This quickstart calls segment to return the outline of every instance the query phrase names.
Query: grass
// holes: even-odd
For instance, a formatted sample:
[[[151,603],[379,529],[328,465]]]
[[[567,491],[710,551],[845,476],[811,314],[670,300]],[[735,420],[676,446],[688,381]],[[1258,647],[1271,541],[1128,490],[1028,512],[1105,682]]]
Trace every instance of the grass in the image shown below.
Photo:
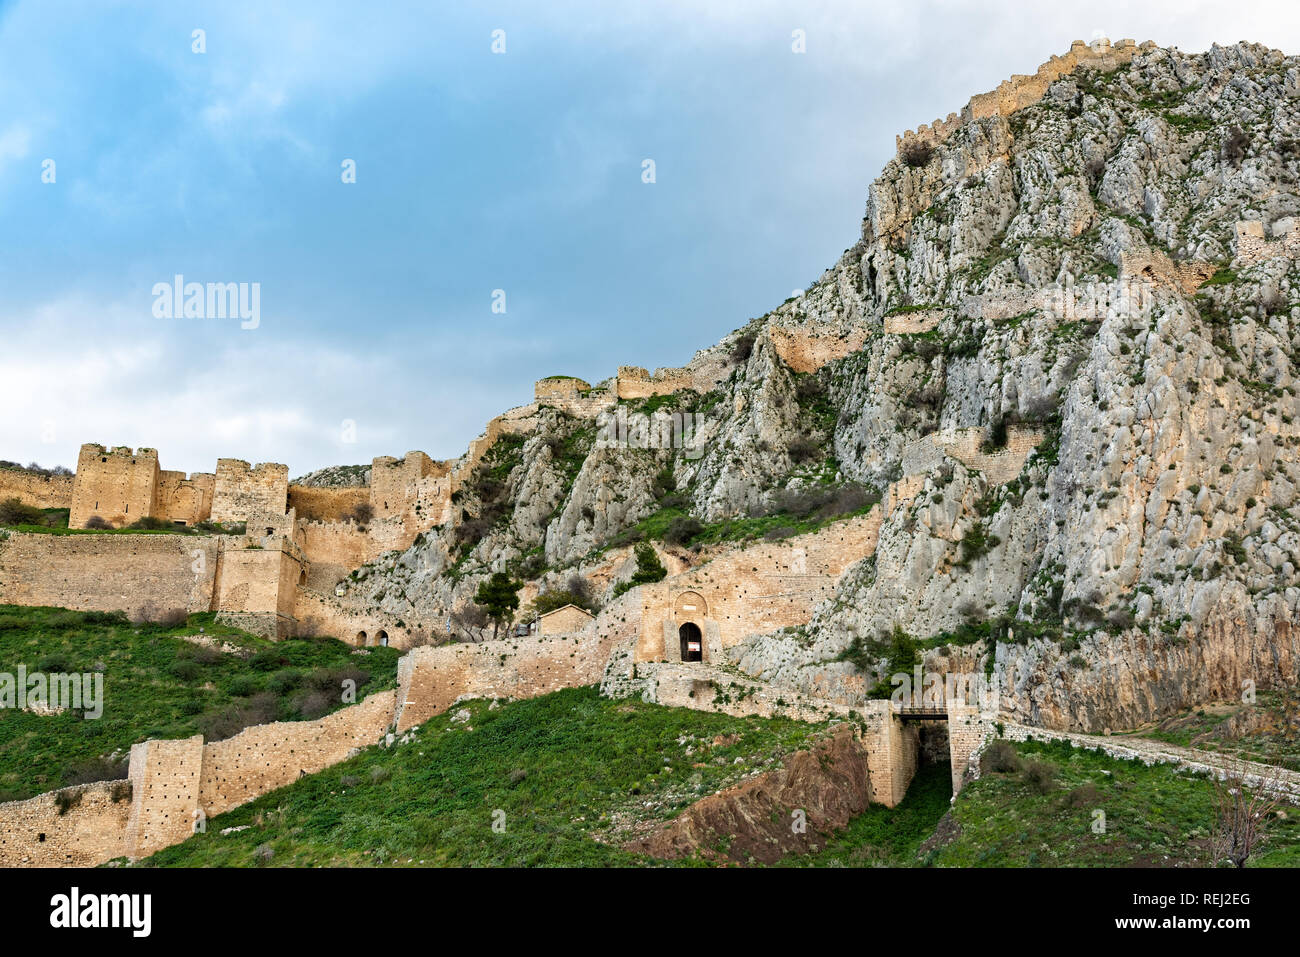
[[[20,663],[30,672],[103,673],[103,715],[91,721],[72,711],[45,716],[19,710],[0,711],[0,800],[17,800],[74,783],[102,758],[151,738],[181,738],[222,728],[229,730],[243,709],[255,705],[266,720],[295,720],[341,707],[341,669],[355,667],[369,674],[364,683],[357,674],[357,697],[395,685],[397,649],[373,648],[362,656],[338,639],[298,639],[273,642],[216,623],[211,614],[194,615],[182,626],[133,625],[118,614],[0,605],[0,671],[15,674]],[[242,649],[240,654],[218,654],[181,638],[200,630]]]
[[[211,820],[207,832],[150,857],[146,864],[161,866],[242,866],[256,864],[255,851],[264,845],[272,849],[272,865],[638,866],[654,862],[621,849],[630,821],[659,822],[759,766],[775,766],[781,756],[804,747],[824,727],[785,719],[746,718],[602,698],[592,686],[493,707],[486,700],[465,703],[468,720],[456,720],[457,707],[412,731],[411,740],[388,749],[373,746],[356,757]],[[249,829],[223,836],[221,829],[240,826]],[[494,814],[505,829],[493,830]]]
[[[1164,719],[1152,727],[1136,730],[1134,734],[1177,745],[1226,754],[1300,771],[1300,730],[1297,726],[1297,717],[1300,713],[1300,690],[1286,689],[1278,691],[1260,691],[1255,705],[1246,705],[1239,702],[1206,706]]]
[[[1211,862],[1210,838],[1215,822],[1212,784],[1205,778],[1177,772],[1172,765],[1145,766],[1139,761],[1126,761],[1061,743],[1024,742],[1013,746],[1025,765],[1046,765],[1046,791],[1023,770],[984,773],[979,780],[967,784],[953,807],[953,818],[960,829],[959,837],[929,853],[925,863],[941,866],[1038,867],[1208,866]],[[1269,820],[1264,846],[1248,866],[1295,866],[1300,863],[1300,817],[1292,807],[1284,819]],[[1104,833],[1094,833],[1097,810],[1105,813]]]
[[[951,795],[951,776],[949,763],[939,763],[920,766],[903,801],[893,809],[875,804],[851,821],[847,827],[831,838],[823,850],[805,855],[792,855],[781,861],[779,866],[814,867],[911,866],[916,863],[921,845],[931,834],[948,809]]]

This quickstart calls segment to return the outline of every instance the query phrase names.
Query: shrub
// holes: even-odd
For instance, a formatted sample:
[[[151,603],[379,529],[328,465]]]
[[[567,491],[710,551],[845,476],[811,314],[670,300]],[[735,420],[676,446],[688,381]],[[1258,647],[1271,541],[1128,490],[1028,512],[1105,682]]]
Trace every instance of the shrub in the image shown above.
[[[373,519],[374,512],[372,506],[366,502],[362,502],[353,509],[350,516],[356,524],[363,527],[369,524]]]
[[[92,515],[87,520],[85,524],[85,529],[98,530],[107,530],[113,527],[104,519],[98,515]]]
[[[124,759],[116,760],[101,756],[80,761],[68,766],[64,775],[67,785],[76,785],[93,783],[101,781],[119,780],[126,778],[128,771],[128,761]]]
[[[259,864],[265,864],[270,862],[274,856],[274,850],[268,843],[262,843],[254,850],[253,855],[255,862]]]
[[[201,670],[197,663],[191,659],[179,659],[173,663],[169,669],[172,675],[181,680],[187,682],[191,682],[198,679],[201,674]]]
[[[1246,154],[1249,143],[1249,137],[1238,125],[1229,128],[1226,136],[1222,143],[1221,152],[1222,158],[1235,167],[1239,167]]]
[[[1072,808],[1094,807],[1102,802],[1100,793],[1094,784],[1088,783],[1071,790],[1065,797],[1065,804]]]
[[[174,527],[171,523],[166,520],[152,516],[144,516],[134,522],[129,526],[133,529],[142,530],[160,530],[169,529]]]
[[[1001,738],[992,742],[981,755],[980,766],[983,773],[995,772],[1000,773],[1010,773],[1019,771],[1024,764],[1012,743]]]
[[[681,546],[686,545],[703,531],[703,526],[700,521],[692,516],[680,516],[672,520],[664,533],[664,541],[670,544]]]
[[[282,695],[298,687],[303,678],[302,672],[294,668],[287,668],[275,672],[267,682],[268,689],[276,694]]]
[[[40,524],[44,518],[44,514],[40,509],[26,505],[16,497],[11,497],[0,503],[0,525],[33,525]]]
[[[799,436],[792,440],[789,446],[789,454],[795,463],[799,464],[818,458],[821,452],[819,445],[808,436]]]
[[[903,146],[900,155],[906,165],[913,168],[919,168],[927,166],[935,156],[935,147],[927,141],[913,140]]]
[[[747,361],[751,357],[756,337],[754,333],[748,332],[739,336],[732,345],[731,356],[733,362],[740,363]]]
[[[1038,793],[1047,794],[1056,787],[1056,769],[1053,765],[1032,758],[1024,764],[1024,777],[1027,784]]]

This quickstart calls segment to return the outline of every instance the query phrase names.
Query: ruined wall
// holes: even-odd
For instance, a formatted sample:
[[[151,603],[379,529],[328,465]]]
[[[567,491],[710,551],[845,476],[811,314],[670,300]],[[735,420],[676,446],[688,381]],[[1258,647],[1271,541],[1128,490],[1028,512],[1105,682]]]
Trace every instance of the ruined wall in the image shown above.
[[[944,311],[939,309],[928,309],[901,313],[884,316],[883,325],[885,334],[921,334],[932,330],[937,327],[944,316]]]
[[[0,501],[15,497],[28,506],[39,508],[72,508],[74,476],[48,476],[16,469],[0,468]]]
[[[832,595],[838,578],[848,566],[874,553],[881,522],[881,511],[877,507],[865,516],[836,523],[819,531],[776,542],[759,544],[726,554],[689,571],[633,590],[629,595],[639,595],[642,605],[642,629],[636,655],[638,661],[666,660],[673,657],[671,636],[688,620],[698,624],[706,640],[705,661],[711,658],[710,626],[714,627],[719,648],[728,648],[748,636],[808,622],[814,607]],[[698,594],[702,600],[689,610],[677,600],[686,592]]]
[[[989,432],[983,427],[938,430],[911,443],[903,450],[902,467],[905,476],[924,475],[939,467],[946,456],[982,473],[991,484],[1002,484],[1011,481],[1019,475],[1029,454],[1042,441],[1043,435],[1035,430],[1013,426],[1008,428],[1007,442],[1004,448],[988,452],[980,451]]]
[[[794,371],[802,373],[812,372],[831,362],[861,350],[869,334],[863,329],[852,329],[845,332],[806,326],[787,327],[769,327],[767,333],[775,351],[782,361]]]
[[[80,785],[42,794],[27,800],[0,804],[0,867],[91,867],[126,854],[126,829],[133,804],[129,782],[119,780]]]
[[[288,489],[288,466],[274,463],[260,463],[254,467],[244,460],[221,458],[217,463],[211,518],[214,522],[229,523],[244,523],[252,513],[285,513],[287,509]]]
[[[616,405],[617,396],[607,389],[594,389],[583,380],[567,377],[552,377],[536,381],[534,389],[536,404],[554,407],[580,418],[592,418]]]
[[[1090,45],[1080,40],[1074,41],[1066,55],[1052,57],[1031,75],[1018,74],[1003,82],[993,91],[972,97],[959,116],[955,113],[942,120],[907,131],[896,139],[896,147],[900,152],[912,142],[941,143],[963,124],[994,116],[1008,116],[1016,111],[1038,103],[1044,96],[1052,83],[1082,67],[1109,73],[1129,62],[1141,51],[1154,48],[1155,44],[1148,40],[1138,47],[1132,39],[1122,39],[1112,46],[1109,40],[1101,39]]]
[[[596,620],[576,634],[556,636],[536,635],[470,644],[456,644],[414,649],[399,662],[396,728],[399,732],[420,724],[449,707],[462,695],[524,699],[569,687],[600,683],[610,652],[621,641],[631,640],[640,626],[639,602],[626,596],[608,605]]]
[[[23,605],[67,607],[77,610],[124,611],[133,616],[177,610],[189,613],[210,610],[221,537],[156,534],[103,534],[61,535],[12,533],[0,546],[0,602]]]
[[[156,450],[145,448],[134,450],[128,447],[105,448],[99,444],[89,443],[81,446],[74,480],[69,525],[73,528],[84,528],[91,517],[97,515],[117,528],[144,517],[155,515],[159,477],[158,456]]]
[[[287,491],[287,506],[295,511],[299,519],[320,522],[345,522],[351,518],[358,506],[370,503],[370,490],[368,486],[341,487],[337,488],[290,485]]]
[[[1236,263],[1243,268],[1267,260],[1284,257],[1293,259],[1300,258],[1300,223],[1293,219],[1285,219],[1273,225],[1275,240],[1266,240],[1263,222],[1257,221],[1239,221],[1235,225]]]
[[[964,785],[965,772],[973,755],[981,748],[992,732],[992,723],[975,707],[951,701],[947,702],[948,727],[953,795],[958,794]]]
[[[196,473],[187,477],[186,472],[161,470],[159,474],[154,516],[173,522],[182,522],[188,526],[210,519],[215,485],[215,475],[211,473]]]
[[[659,368],[652,374],[642,367],[620,366],[616,378],[615,393],[618,399],[632,399],[671,394],[685,390],[692,390],[703,393],[710,391],[717,385],[716,370],[689,366],[678,368]]]

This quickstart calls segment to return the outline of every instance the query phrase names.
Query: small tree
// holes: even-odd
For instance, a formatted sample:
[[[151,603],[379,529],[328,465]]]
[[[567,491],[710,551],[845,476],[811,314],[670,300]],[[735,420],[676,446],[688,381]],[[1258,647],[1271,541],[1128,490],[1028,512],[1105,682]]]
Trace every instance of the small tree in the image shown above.
[[[493,622],[493,639],[497,637],[500,626],[511,622],[519,604],[518,591],[522,584],[510,578],[505,572],[494,572],[489,580],[480,585],[475,595],[475,602],[484,608]]]
[[[1243,760],[1230,760],[1225,768],[1223,777],[1214,779],[1216,826],[1211,845],[1215,860],[1229,860],[1238,868],[1242,868],[1259,843],[1263,824],[1279,803],[1278,788],[1280,776],[1276,768],[1270,769],[1256,785],[1253,791],[1248,791],[1245,784],[1248,766]]]

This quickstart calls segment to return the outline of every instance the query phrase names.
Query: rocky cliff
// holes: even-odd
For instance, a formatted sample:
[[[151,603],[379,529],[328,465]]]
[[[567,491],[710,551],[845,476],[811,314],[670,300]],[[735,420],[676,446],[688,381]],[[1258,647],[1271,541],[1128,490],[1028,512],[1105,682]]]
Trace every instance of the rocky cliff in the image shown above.
[[[915,652],[937,666],[990,671],[1005,680],[1004,704],[1023,721],[1090,730],[1124,727],[1196,701],[1295,678],[1297,646],[1289,625],[1297,604],[1296,463],[1297,225],[1300,210],[1300,59],[1250,43],[1191,54],[1147,44],[1074,57],[899,143],[899,152],[870,186],[861,236],[810,289],[698,354],[691,365],[721,371],[716,388],[620,402],[619,409],[665,422],[674,412],[696,415],[695,448],[607,447],[594,421],[543,407],[531,435],[502,436],[457,499],[454,520],[357,574],[346,599],[409,617],[435,617],[465,602],[488,571],[504,568],[544,589],[580,571],[608,595],[635,567],[624,546],[641,537],[672,542],[685,565],[701,558],[692,548],[750,528],[774,535],[906,477],[907,493],[888,500],[876,554],[851,570],[804,630],[751,636],[731,650],[732,662],[753,676],[852,701]]]

